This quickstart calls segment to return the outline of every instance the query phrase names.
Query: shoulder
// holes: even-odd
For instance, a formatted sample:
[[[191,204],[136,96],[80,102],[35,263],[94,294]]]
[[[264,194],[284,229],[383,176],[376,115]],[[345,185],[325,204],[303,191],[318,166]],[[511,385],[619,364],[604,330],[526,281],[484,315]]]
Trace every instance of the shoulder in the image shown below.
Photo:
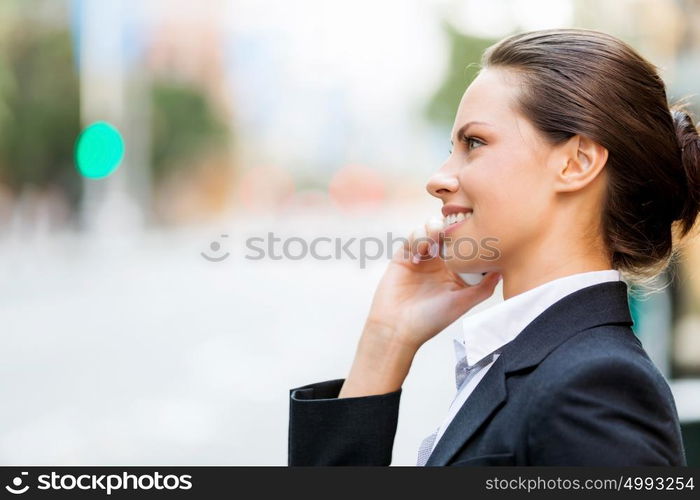
[[[667,381],[651,360],[630,327],[619,325],[601,325],[580,332],[561,344],[546,357],[532,374],[534,384],[530,406],[534,422],[551,419],[558,415],[567,418],[570,413],[614,417],[622,420],[649,419],[674,424],[678,422],[677,411],[672,393]]]
[[[585,465],[679,465],[685,462],[678,418],[674,400],[667,382],[652,362],[629,327],[617,325],[600,325],[580,332],[557,347],[544,359],[532,374],[534,385],[529,405],[528,432],[531,457],[534,463]]]
[[[568,339],[550,352],[538,369],[546,380],[549,389],[555,389],[560,386],[573,382],[584,376],[605,380],[609,379],[611,383],[618,381],[633,381],[636,387],[644,382],[652,385],[663,391],[670,390],[664,377],[650,358],[639,340],[629,326],[613,325],[601,325],[580,332]]]
[[[538,370],[542,383],[544,397],[550,399],[557,394],[570,388],[608,389],[614,393],[627,393],[638,390],[640,396],[646,393],[649,397],[674,402],[666,380],[651,360],[632,330],[628,326],[614,325],[601,325],[579,332],[553,350],[542,362]]]

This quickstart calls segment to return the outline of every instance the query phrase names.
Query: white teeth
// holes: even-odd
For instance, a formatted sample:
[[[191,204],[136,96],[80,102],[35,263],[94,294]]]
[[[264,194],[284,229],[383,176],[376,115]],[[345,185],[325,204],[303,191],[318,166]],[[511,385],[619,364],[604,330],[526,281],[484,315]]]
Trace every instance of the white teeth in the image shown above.
[[[446,225],[451,225],[465,220],[471,218],[473,212],[462,212],[448,215],[444,219]]]

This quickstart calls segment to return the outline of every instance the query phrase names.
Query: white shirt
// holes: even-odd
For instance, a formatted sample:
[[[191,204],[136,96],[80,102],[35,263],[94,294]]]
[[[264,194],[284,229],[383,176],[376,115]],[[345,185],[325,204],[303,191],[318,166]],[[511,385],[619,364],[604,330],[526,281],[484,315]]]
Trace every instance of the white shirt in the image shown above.
[[[619,281],[621,277],[619,270],[607,270],[578,273],[553,280],[514,296],[495,305],[466,316],[463,320],[461,332],[453,338],[457,363],[466,355],[468,366],[472,366],[486,356],[512,340],[530,323],[550,306],[566,296],[582,288],[608,281]],[[433,449],[452,420],[477,385],[500,355],[496,354],[492,361],[476,372],[459,390],[450,406],[447,416],[439,428],[433,445]]]

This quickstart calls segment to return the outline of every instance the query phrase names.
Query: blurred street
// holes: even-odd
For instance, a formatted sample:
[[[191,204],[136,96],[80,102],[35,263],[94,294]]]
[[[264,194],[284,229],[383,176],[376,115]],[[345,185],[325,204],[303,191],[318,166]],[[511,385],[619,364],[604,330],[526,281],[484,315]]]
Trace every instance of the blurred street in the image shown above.
[[[307,215],[301,219],[239,218],[218,226],[149,233],[132,239],[115,236],[92,241],[76,235],[1,246],[0,314],[5,332],[0,364],[4,381],[0,395],[7,409],[0,418],[0,462],[32,464],[286,464],[287,395],[290,388],[320,380],[346,377],[375,286],[388,260],[369,261],[365,270],[356,260],[246,260],[245,236],[263,236],[269,231],[288,237],[371,235],[382,238],[385,231],[404,232],[425,214],[406,208],[400,221],[396,215],[346,217],[339,228],[338,218]],[[454,393],[453,354],[449,328],[420,351],[405,387],[394,462],[412,465],[419,440],[444,414]],[[230,251],[230,257],[219,263],[209,262],[200,256],[222,232],[231,235],[219,252]],[[417,407],[419,400],[436,404]]]

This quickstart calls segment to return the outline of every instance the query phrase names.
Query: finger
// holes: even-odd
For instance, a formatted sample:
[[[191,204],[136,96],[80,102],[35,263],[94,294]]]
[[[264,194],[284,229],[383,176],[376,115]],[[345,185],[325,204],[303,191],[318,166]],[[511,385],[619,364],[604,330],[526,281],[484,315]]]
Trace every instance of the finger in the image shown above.
[[[427,236],[431,243],[430,254],[433,257],[437,256],[439,251],[442,238],[442,231],[444,227],[444,221],[443,217],[437,216],[431,216],[426,223],[426,228]]]
[[[409,248],[411,261],[415,264],[418,264],[428,252],[429,246],[426,242],[427,236],[426,227],[422,225],[413,230],[409,239],[410,243]]]
[[[429,219],[420,230],[417,230],[415,234],[416,238],[414,245],[418,258],[422,261],[428,261],[433,259],[439,255],[440,241],[440,232],[442,228],[442,221],[435,219]]]
[[[410,252],[409,257],[411,261],[415,264],[432,259],[438,255],[440,246],[440,238],[444,223],[444,218],[437,216],[432,216],[423,225],[413,230],[406,243],[403,247]]]

